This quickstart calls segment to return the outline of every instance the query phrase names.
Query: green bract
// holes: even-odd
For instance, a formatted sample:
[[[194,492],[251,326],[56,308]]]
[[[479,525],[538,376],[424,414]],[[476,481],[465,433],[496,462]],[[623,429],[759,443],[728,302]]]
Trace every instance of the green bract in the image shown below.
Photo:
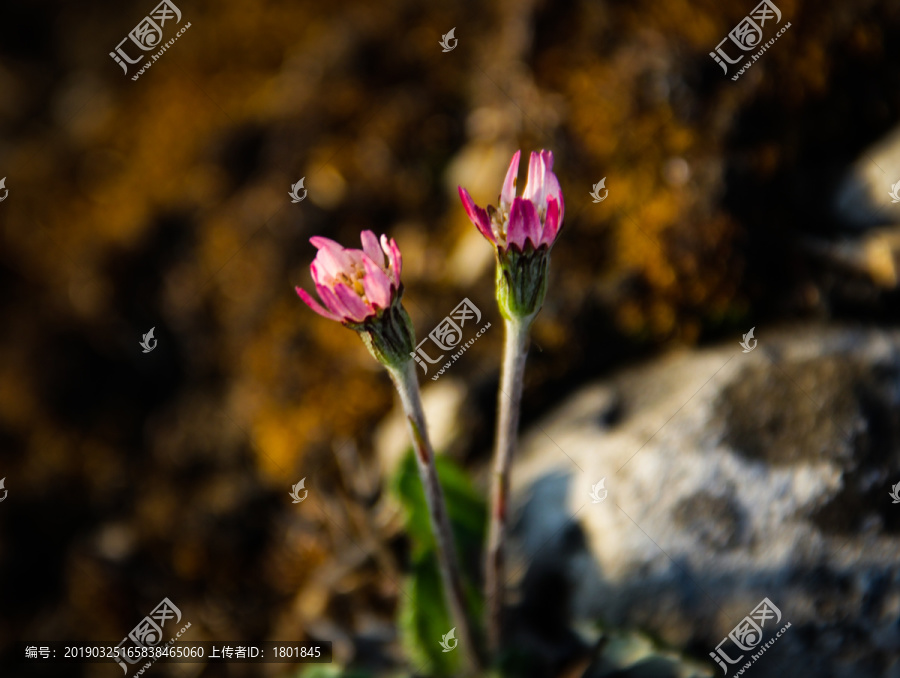
[[[523,253],[511,248],[505,251],[497,249],[496,284],[496,296],[501,313],[505,319],[526,319],[536,314],[542,306],[547,291],[550,254],[549,247],[542,247],[534,251],[529,245]]]

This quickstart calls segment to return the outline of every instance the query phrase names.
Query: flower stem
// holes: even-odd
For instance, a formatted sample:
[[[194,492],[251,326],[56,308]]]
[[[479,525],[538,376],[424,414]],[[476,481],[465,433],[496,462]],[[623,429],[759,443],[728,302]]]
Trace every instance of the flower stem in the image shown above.
[[[488,610],[487,626],[489,647],[494,654],[501,646],[503,597],[504,587],[504,556],[503,549],[507,528],[511,462],[516,448],[518,427],[529,332],[534,315],[523,318],[505,319],[505,339],[500,388],[498,392],[498,419],[492,479],[490,524],[485,569],[485,593]]]
[[[429,512],[437,549],[437,557],[448,609],[458,632],[459,644],[468,672],[480,670],[474,638],[466,612],[464,592],[457,554],[442,489],[439,482],[434,461],[434,453],[428,436],[414,362],[409,359],[404,365],[387,369],[398,392],[405,412]]]

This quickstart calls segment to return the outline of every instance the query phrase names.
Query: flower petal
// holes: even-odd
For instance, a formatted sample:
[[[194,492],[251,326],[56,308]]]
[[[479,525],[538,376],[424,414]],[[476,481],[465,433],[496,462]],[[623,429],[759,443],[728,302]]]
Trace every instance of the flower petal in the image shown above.
[[[559,233],[562,221],[559,203],[555,198],[548,198],[548,205],[540,244],[552,246]]]
[[[545,171],[547,172],[551,172],[553,168],[554,159],[552,151],[544,150],[542,148],[541,155],[542,159],[544,163]]]
[[[539,209],[546,206],[548,210],[551,199],[558,202],[559,216],[560,225],[563,220],[564,214],[564,202],[562,192],[556,175],[551,171],[547,171],[545,177],[544,205],[539,206]]]
[[[341,317],[324,308],[308,293],[298,285],[295,289],[300,298],[314,311],[320,315],[331,320],[340,321]]]
[[[384,267],[384,254],[379,246],[378,239],[372,231],[368,230],[361,231],[361,239],[364,253],[375,263],[380,267]]]
[[[344,283],[336,283],[333,288],[335,293],[339,299],[347,309],[346,319],[355,322],[361,322],[370,316],[374,315],[374,310],[370,304],[366,304],[359,295]]]
[[[486,239],[496,244],[496,239],[492,231],[489,217],[486,210],[476,205],[466,189],[458,187],[459,193],[465,210],[469,218]]]
[[[564,202],[560,185],[557,177],[553,172],[554,157],[552,151],[542,150],[540,155],[544,166],[543,185],[541,201],[538,205],[539,211],[546,210],[550,199],[556,199],[559,203],[559,222],[562,223],[564,216]]]
[[[345,304],[342,303],[330,286],[321,285],[317,285],[316,289],[319,296],[322,300],[325,306],[338,316],[340,321],[343,322],[348,318],[349,312]]]
[[[321,268],[320,273],[324,272],[328,277],[333,279],[341,273],[349,271],[352,260],[347,250],[333,240],[320,236],[315,236],[309,239],[312,244],[319,249],[315,260],[319,262]]]
[[[521,151],[517,150],[512,159],[504,182],[500,196],[500,204],[503,211],[507,212],[515,196],[516,183],[520,159]]]
[[[394,239],[388,241],[387,236],[383,234],[381,237],[381,246],[383,251],[387,254],[389,262],[389,275],[396,288],[399,288],[402,265],[402,255]]]
[[[379,265],[369,258],[364,259],[365,273],[362,282],[369,305],[382,309],[390,307],[392,296],[392,282]]]
[[[321,285],[329,287],[334,283],[335,278],[327,273],[325,271],[321,261],[317,262],[318,256],[310,265],[310,270],[313,281],[317,285]]]
[[[526,240],[530,239],[534,248],[539,247],[541,229],[536,207],[532,202],[523,198],[515,198],[511,208],[507,236],[507,247],[514,244],[521,252],[525,249]]]
[[[528,176],[526,185],[523,191],[523,198],[532,202],[540,209],[544,206],[544,184],[545,168],[543,155],[531,151],[529,162]]]

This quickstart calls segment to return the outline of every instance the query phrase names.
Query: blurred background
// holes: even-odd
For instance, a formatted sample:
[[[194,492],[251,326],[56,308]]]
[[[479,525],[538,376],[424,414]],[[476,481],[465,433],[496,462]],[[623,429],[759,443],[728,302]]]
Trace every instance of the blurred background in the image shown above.
[[[553,252],[548,299],[534,328],[524,397],[523,430],[579,389],[620,369],[728,342],[731,352],[751,326],[763,345],[763,327],[853,327],[888,333],[896,324],[898,213],[889,193],[900,177],[900,141],[890,135],[900,116],[900,2],[777,1],[789,30],[736,82],[708,56],[755,2],[698,0],[666,2],[495,0],[487,2],[177,0],[188,30],[136,81],[108,56],[155,2],[11,3],[0,20],[0,175],[9,194],[0,205],[0,473],[9,496],[0,505],[0,660],[11,666],[13,642],[117,642],[164,597],[171,599],[192,624],[190,640],[332,640],[337,664],[373,673],[414,674],[396,629],[412,552],[403,512],[390,488],[405,446],[389,381],[352,332],[316,316],[297,299],[295,285],[311,290],[309,237],[322,234],[355,248],[362,228],[395,237],[403,253],[405,302],[421,339],[465,297],[493,325],[437,383],[421,376],[440,451],[468,472],[473,491],[485,496],[503,327],[493,299],[493,255],[460,207],[455,187],[465,185],[480,204],[495,202],[512,152],[551,149],[566,201],[565,228]],[[151,670],[162,676],[294,676],[301,668],[279,665],[158,665]],[[687,638],[650,633],[678,652],[705,663],[695,676],[719,670],[706,656],[723,634],[708,628]],[[539,675],[590,675],[590,652],[562,638]],[[879,451],[881,529],[895,536],[900,527],[886,495],[889,472],[900,471],[892,438]],[[4,675],[120,676],[113,663],[3,670]],[[895,634],[876,665],[867,675],[897,675]],[[309,499],[294,505],[288,492],[304,477]],[[308,196],[295,205],[287,192],[303,176]],[[536,616],[554,608],[558,595],[546,587]],[[598,205],[588,193],[604,177],[609,197]],[[887,568],[882,591],[897,595],[898,573]],[[459,46],[444,53],[438,41],[453,27]],[[148,354],[138,344],[152,327],[159,345]],[[882,418],[892,432],[897,411],[892,404]]]

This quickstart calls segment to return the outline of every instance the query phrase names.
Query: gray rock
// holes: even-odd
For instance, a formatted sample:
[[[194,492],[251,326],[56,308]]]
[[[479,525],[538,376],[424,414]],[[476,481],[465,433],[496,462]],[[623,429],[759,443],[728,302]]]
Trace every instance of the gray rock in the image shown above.
[[[894,186],[900,183],[900,127],[897,127],[871,147],[865,150],[849,170],[835,194],[834,206],[838,215],[846,224],[858,227],[865,227],[882,224],[900,224],[900,199],[895,202],[891,194]]]
[[[737,342],[701,350],[673,353],[578,391],[544,420],[527,427],[514,471],[516,558],[531,571],[554,571],[564,577],[574,620],[640,629],[705,661],[717,675],[725,675],[708,655],[764,597],[780,609],[782,620],[763,625],[763,644],[788,621],[792,625],[748,671],[758,676],[900,676],[900,505],[893,505],[888,490],[900,477],[900,332],[814,327],[773,331],[757,328],[758,348],[745,354]],[[608,495],[596,504],[590,489],[605,476]],[[755,649],[727,671],[730,677],[749,660]],[[527,573],[521,594],[529,597]]]
[[[863,151],[846,172],[834,193],[833,206],[836,217],[851,232],[845,232],[837,239],[808,235],[800,237],[799,242],[802,249],[833,266],[844,275],[848,273],[862,275],[875,285],[875,289],[896,289],[900,281],[900,126]],[[851,283],[844,281],[837,284],[855,297],[861,293],[859,282]],[[870,297],[871,291],[863,294]]]

